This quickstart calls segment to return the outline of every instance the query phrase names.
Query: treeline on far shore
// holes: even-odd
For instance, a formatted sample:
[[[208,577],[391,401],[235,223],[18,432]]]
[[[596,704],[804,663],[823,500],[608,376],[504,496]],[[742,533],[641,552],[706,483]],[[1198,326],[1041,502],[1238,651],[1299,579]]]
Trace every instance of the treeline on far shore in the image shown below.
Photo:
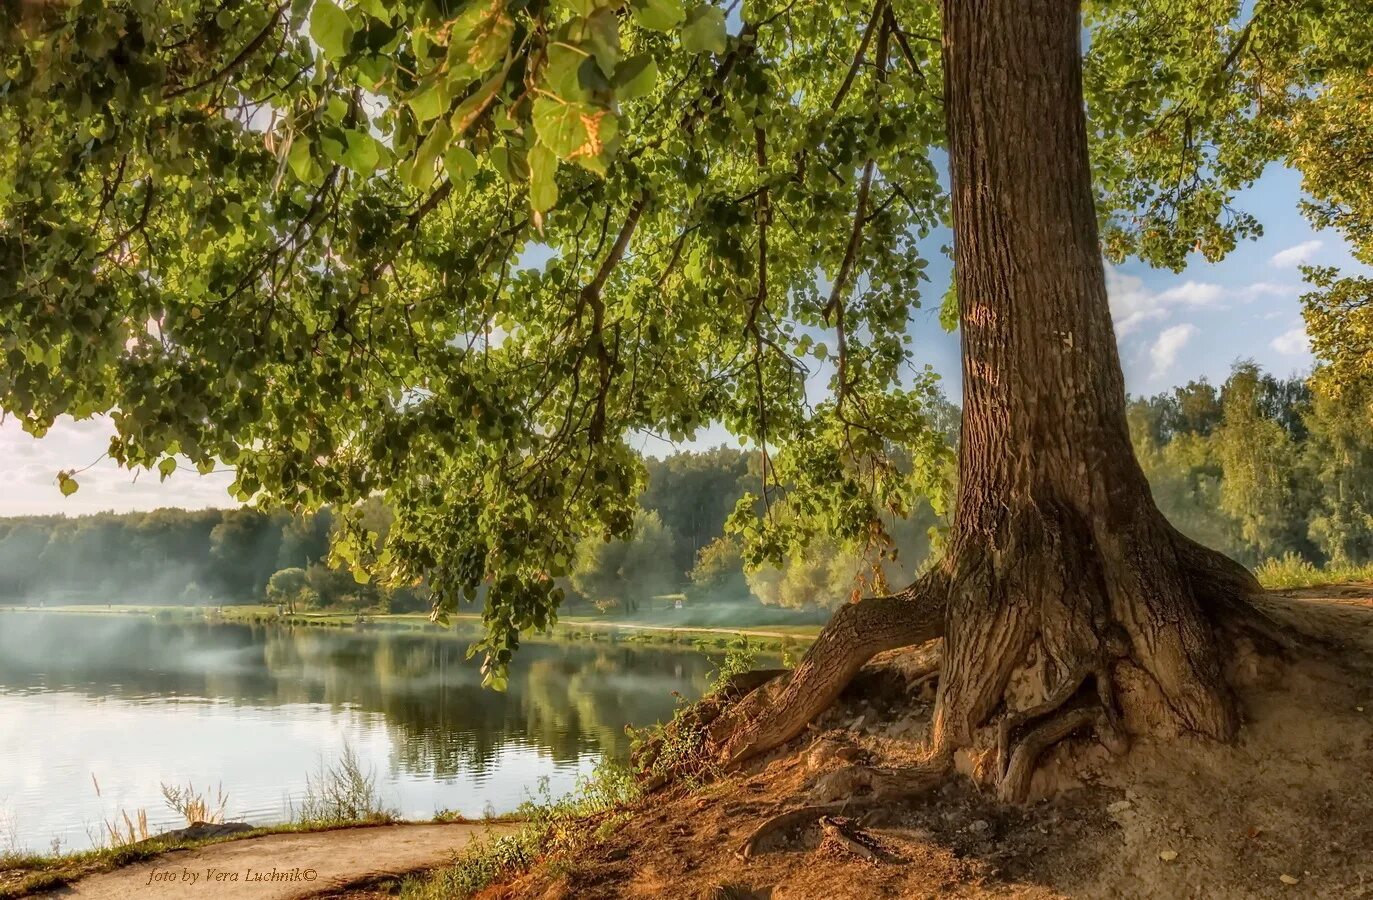
[[[1220,387],[1201,379],[1157,396],[1131,398],[1128,415],[1135,448],[1162,511],[1184,532],[1248,565],[1283,571],[1325,566],[1355,568],[1373,564],[1373,398],[1366,389],[1313,390],[1307,378],[1277,378],[1243,362]],[[423,586],[396,588],[365,584],[327,563],[334,517],[328,509],[303,518],[239,508],[188,511],[170,508],[138,513],[0,518],[0,603],[283,604],[298,607],[406,612],[430,608]],[[595,537],[583,545],[565,586],[571,606],[630,615],[677,604],[746,604],[822,611],[871,586],[871,566],[858,552],[823,542],[777,566],[746,573],[738,541],[725,533],[725,522],[742,493],[758,486],[757,460],[743,451],[720,448],[645,460],[649,475],[631,540],[606,543]],[[884,563],[887,584],[911,578],[930,553],[930,536],[942,523],[924,503],[908,518],[886,523],[898,560]],[[385,532],[390,514],[378,502],[365,512],[373,529]]]
[[[398,588],[358,583],[349,571],[329,565],[329,546],[336,519],[329,509],[304,517],[241,508],[197,510],[167,508],[146,512],[0,518],[0,603],[115,603],[216,605],[272,602],[291,607],[409,612],[427,610],[431,604],[423,586]],[[848,598],[866,567],[860,555],[825,545],[780,567],[746,574],[738,543],[725,536],[725,522],[744,491],[757,487],[757,462],[740,450],[719,448],[644,460],[649,473],[631,540],[606,543],[597,537],[582,544],[573,571],[563,584],[571,607],[633,615],[684,603],[696,606],[721,603],[820,610]],[[889,564],[893,579],[907,576],[929,551],[928,530],[938,523],[927,505],[918,515],[893,523],[890,533],[901,549],[902,564]],[[384,534],[390,523],[389,510],[373,502],[362,513],[369,528]]]

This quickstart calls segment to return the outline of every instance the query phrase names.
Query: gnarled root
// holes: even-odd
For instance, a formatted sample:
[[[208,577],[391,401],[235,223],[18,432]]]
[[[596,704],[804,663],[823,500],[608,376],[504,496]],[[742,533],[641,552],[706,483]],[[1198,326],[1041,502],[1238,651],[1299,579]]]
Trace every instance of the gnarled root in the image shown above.
[[[1042,703],[1025,710],[1005,712],[997,723],[997,792],[1002,801],[1020,803],[1027,798],[1031,779],[1039,759],[1048,748],[1079,731],[1094,727],[1099,740],[1112,754],[1123,754],[1128,748],[1128,738],[1120,724],[1108,670],[1105,665],[1094,670],[1082,669],[1065,679],[1059,689]],[[1083,698],[1083,686],[1089,678],[1095,678],[1097,685],[1096,702]]]
[[[774,681],[737,704],[713,721],[708,731],[708,744],[721,765],[729,769],[783,744],[800,734],[815,717],[829,707],[866,662],[879,652],[919,644],[942,636],[944,626],[945,594],[941,573],[929,574],[902,593],[885,597],[869,598],[840,607],[790,677]]]
[[[819,818],[819,826],[825,838],[849,853],[874,862],[893,862],[897,860],[866,833],[846,819],[826,815]]]
[[[830,803],[819,805],[809,805],[778,814],[766,820],[756,828],[736,851],[736,855],[743,860],[748,860],[767,849],[766,845],[773,837],[782,835],[794,829],[815,823],[823,816],[840,813],[844,810],[846,803]]]
[[[1048,748],[1078,731],[1098,724],[1102,716],[1102,710],[1094,707],[1074,707],[1051,714],[1048,718],[1032,728],[1020,738],[1011,754],[998,786],[998,795],[1004,802],[1021,803],[1028,797],[1031,778],[1040,757]]]

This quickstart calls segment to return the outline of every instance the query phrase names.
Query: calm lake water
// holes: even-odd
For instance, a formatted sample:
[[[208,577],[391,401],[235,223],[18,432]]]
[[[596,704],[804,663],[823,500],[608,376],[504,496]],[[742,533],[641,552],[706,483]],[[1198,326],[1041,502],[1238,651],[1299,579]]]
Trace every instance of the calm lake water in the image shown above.
[[[677,704],[672,692],[695,698],[704,688],[715,662],[701,654],[598,642],[528,644],[517,655],[505,694],[480,688],[479,660],[464,660],[468,639],[451,635],[324,628],[162,623],[146,617],[0,612],[0,852],[13,847],[46,852],[56,839],[65,850],[99,843],[104,820],[146,809],[152,832],[185,824],[162,803],[161,784],[223,785],[230,819],[266,823],[285,820],[321,763],[333,764],[349,746],[374,774],[384,803],[406,818],[427,818],[446,808],[469,815],[512,810],[544,784],[553,795],[566,792],[603,757],[625,758],[629,749],[624,727],[668,719]]]

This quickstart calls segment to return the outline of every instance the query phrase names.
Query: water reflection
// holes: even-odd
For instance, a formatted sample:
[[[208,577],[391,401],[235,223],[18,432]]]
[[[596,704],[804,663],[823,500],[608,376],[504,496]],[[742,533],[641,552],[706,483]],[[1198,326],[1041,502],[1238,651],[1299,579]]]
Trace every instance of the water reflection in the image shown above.
[[[223,782],[232,795],[231,811],[263,821],[282,817],[283,798],[301,792],[306,771],[350,742],[375,769],[386,799],[408,816],[428,816],[441,807],[477,814],[486,806],[510,809],[543,777],[559,791],[604,753],[622,759],[629,750],[624,725],[664,720],[675,709],[674,691],[691,698],[702,691],[714,662],[699,654],[602,643],[532,643],[518,653],[505,694],[481,689],[478,662],[465,660],[468,639],[442,634],[199,623],[162,623],[148,618],[0,613],[0,816],[8,809],[26,846],[45,846],[51,834],[64,835],[69,846],[86,844],[85,829],[121,808],[146,808],[159,824],[159,781]],[[98,798],[84,768],[102,784]]]

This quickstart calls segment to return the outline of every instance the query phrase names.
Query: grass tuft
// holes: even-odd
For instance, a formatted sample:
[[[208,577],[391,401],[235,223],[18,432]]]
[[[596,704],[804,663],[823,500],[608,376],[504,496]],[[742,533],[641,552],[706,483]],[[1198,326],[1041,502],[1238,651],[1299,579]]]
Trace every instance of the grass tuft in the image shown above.
[[[1321,586],[1329,584],[1344,584],[1358,582],[1373,581],[1373,562],[1360,565],[1334,564],[1318,567],[1295,553],[1289,552],[1278,558],[1267,559],[1255,568],[1254,573],[1262,585],[1270,590]]]
[[[183,817],[189,827],[200,823],[211,824],[219,824],[224,822],[228,796],[223,790],[222,784],[216,787],[213,799],[206,793],[199,792],[189,783],[183,787],[162,783],[161,789],[165,804],[170,809]]]

